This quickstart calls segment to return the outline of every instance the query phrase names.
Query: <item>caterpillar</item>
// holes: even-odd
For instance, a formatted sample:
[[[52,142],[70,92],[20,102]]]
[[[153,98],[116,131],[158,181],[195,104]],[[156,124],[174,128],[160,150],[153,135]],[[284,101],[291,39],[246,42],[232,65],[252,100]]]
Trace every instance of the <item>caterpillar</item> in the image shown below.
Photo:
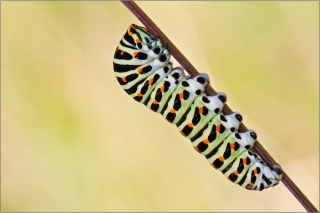
[[[153,111],[159,113],[169,122],[176,125],[180,133],[185,137],[189,138],[195,150],[206,158],[212,167],[222,172],[225,177],[232,182],[241,186],[249,190],[261,190],[277,185],[282,177],[282,171],[280,166],[276,165],[270,169],[262,159],[254,152],[252,148],[258,136],[252,129],[242,133],[237,131],[242,121],[242,117],[240,113],[235,112],[226,116],[222,111],[227,99],[226,94],[219,92],[213,96],[209,96],[205,94],[205,87],[209,82],[209,78],[207,74],[203,73],[194,77],[186,76],[182,67],[177,67],[173,68],[172,64],[169,60],[171,55],[165,45],[162,44],[161,40],[150,33],[146,28],[132,24],[129,27],[116,48],[113,61],[114,71],[117,80],[127,94],[131,96],[134,100],[143,104]]]

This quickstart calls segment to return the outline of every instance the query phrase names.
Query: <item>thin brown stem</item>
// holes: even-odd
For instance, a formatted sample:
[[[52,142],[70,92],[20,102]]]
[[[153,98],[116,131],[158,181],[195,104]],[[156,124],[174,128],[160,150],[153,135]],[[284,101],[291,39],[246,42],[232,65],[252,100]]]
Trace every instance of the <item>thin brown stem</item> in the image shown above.
[[[138,18],[151,33],[160,38],[163,43],[167,45],[170,52],[180,64],[191,76],[195,76],[200,74],[195,68],[177,48],[167,37],[156,25],[141,9],[135,2],[131,1],[122,1],[123,4]],[[301,191],[287,175],[284,171],[282,181],[284,184],[302,205],[308,212],[319,212],[315,207]],[[261,159],[265,161],[267,165],[271,167],[277,163],[275,161],[257,140],[253,148],[257,154],[261,157]],[[216,92],[209,84],[206,88],[206,94],[215,96]],[[222,112],[226,114],[231,114],[233,111],[226,104]],[[248,130],[242,123],[239,128],[239,132],[244,132]]]

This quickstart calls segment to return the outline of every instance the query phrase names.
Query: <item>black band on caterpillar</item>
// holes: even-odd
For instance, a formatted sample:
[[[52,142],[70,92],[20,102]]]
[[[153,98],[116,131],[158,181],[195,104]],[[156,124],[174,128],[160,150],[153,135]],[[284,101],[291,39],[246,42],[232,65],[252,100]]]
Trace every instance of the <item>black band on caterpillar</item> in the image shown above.
[[[242,120],[242,116],[238,113],[234,113],[229,115],[225,115],[221,112],[226,101],[226,95],[220,92],[213,96],[209,96],[204,93],[205,87],[209,82],[209,78],[207,74],[203,73],[196,77],[185,76],[182,66],[174,68],[169,60],[171,55],[167,49],[158,38],[153,36],[146,28],[131,24],[116,49],[113,63],[115,76],[119,83],[127,93],[137,101],[144,104],[153,111],[159,113],[169,122],[175,124],[182,135],[190,139],[195,150],[206,157],[209,162],[213,167],[222,172],[228,180],[250,190],[261,190],[278,184],[282,177],[281,166],[275,166],[271,169],[264,163],[252,149],[253,145],[257,138],[256,133],[252,130],[242,133],[237,131]]]

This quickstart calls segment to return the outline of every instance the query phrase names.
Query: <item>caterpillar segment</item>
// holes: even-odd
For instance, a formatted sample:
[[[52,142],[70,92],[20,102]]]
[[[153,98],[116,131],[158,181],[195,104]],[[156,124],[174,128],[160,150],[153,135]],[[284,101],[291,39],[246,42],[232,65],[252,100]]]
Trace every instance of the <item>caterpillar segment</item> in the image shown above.
[[[113,62],[115,76],[122,88],[135,100],[143,104],[153,111],[159,113],[169,122],[176,125],[180,133],[184,136],[190,139],[195,150],[205,157],[212,166],[221,172],[228,180],[249,190],[262,190],[277,185],[282,177],[281,167],[274,168],[270,169],[259,157],[252,149],[257,137],[256,133],[252,130],[241,133],[237,131],[242,121],[242,115],[236,112],[229,115],[224,115],[222,111],[227,99],[226,94],[219,92],[213,96],[209,96],[204,93],[205,87],[209,82],[209,78],[207,74],[203,73],[194,77],[186,76],[182,67],[177,67],[173,68],[172,64],[169,60],[171,55],[165,45],[145,28],[131,24],[116,49]]]
[[[224,169],[223,168],[222,172],[227,179],[234,183],[238,184],[244,178],[247,172],[253,164],[254,163],[257,156],[256,154],[251,152],[252,151],[247,151],[249,152],[244,152],[242,153],[232,162]]]
[[[207,81],[205,77],[204,77],[200,75],[193,78],[187,76],[177,85],[175,89],[171,95],[171,97],[165,105],[161,112],[162,116],[169,122],[175,124],[180,120],[183,115],[196,98],[203,93],[208,81]]]
[[[231,162],[241,154],[251,149],[257,137],[255,132],[251,130],[248,131],[243,133],[240,133],[236,132],[231,134],[214,149],[209,153],[205,156],[211,165],[218,170],[221,171],[227,167]]]
[[[261,191],[264,189],[275,186],[278,184],[282,177],[282,174],[278,174],[278,173],[270,169],[260,158],[256,157],[255,160],[249,168],[248,170],[243,177],[237,184],[249,190],[257,190]]]
[[[242,116],[239,113],[235,112],[229,115],[224,115],[220,112],[200,131],[192,138],[191,139],[192,144],[197,151],[203,155],[207,155],[222,142],[226,137],[232,133],[237,131],[239,127],[242,120]]]
[[[163,81],[159,82],[155,87],[148,98],[144,101],[144,105],[145,105],[153,111],[160,113],[162,110],[165,104],[168,100],[170,96],[180,82],[185,76],[184,71],[182,67],[177,67],[173,69],[171,73],[164,78]]]
[[[186,112],[177,124],[176,124],[180,133],[186,137],[191,138],[197,133],[214,117],[221,112],[225,102],[226,102],[226,95],[220,92],[214,96],[207,96],[206,94],[202,94],[196,98],[192,105],[188,108],[187,113]]]
[[[131,95],[136,101],[140,102],[144,102],[153,90],[155,86],[165,78],[172,70],[172,63],[168,63],[168,64],[164,66],[159,68],[141,82],[142,83],[139,82],[132,87],[136,91]]]

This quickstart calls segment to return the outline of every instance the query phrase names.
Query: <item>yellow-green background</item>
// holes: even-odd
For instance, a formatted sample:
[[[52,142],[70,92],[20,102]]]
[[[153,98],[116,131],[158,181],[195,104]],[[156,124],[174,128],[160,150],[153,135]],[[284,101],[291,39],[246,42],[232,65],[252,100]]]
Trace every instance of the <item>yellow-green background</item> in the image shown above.
[[[131,23],[141,24],[120,2],[2,2],[1,79],[1,197],[2,211],[303,211],[305,210],[281,182],[277,187],[258,192],[248,191],[226,180],[222,174],[214,170],[203,157],[195,152],[187,139],[183,138],[173,125],[168,124],[162,117],[152,112],[126,95],[114,78],[112,62],[114,51],[121,37]],[[241,112],[246,126],[256,130],[259,140],[285,171],[315,205],[319,207],[319,30],[319,2],[136,2],[176,45],[199,71],[208,73],[214,90],[226,92],[228,99],[228,105],[235,111]]]

